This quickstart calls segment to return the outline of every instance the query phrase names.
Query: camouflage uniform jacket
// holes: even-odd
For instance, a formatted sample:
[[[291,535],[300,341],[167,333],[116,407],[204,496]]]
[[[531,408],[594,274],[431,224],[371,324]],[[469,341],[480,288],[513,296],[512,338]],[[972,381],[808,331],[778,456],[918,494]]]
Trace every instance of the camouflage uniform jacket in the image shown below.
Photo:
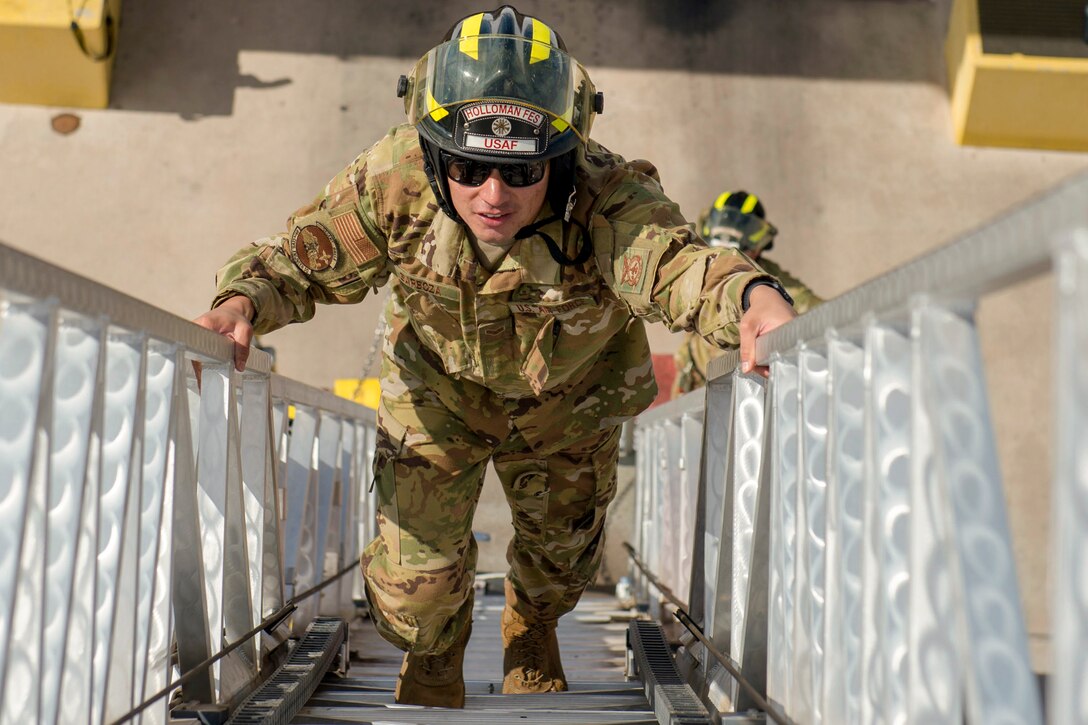
[[[722,349],[708,342],[697,334],[693,332],[686,335],[675,356],[676,375],[673,382],[672,397],[697,389],[706,383],[707,368],[711,360],[721,356]],[[775,263],[761,255],[758,263],[767,273],[776,277],[783,285],[794,301],[794,307],[798,314],[802,314],[823,301],[818,295]]]
[[[513,422],[532,445],[548,437],[558,421],[587,433],[636,415],[657,395],[649,347],[641,319],[662,320],[674,331],[692,330],[722,346],[737,346],[741,294],[747,283],[766,274],[733,250],[707,248],[662,190],[655,167],[644,161],[627,162],[593,142],[579,151],[573,224],[556,220],[542,228],[574,259],[587,229],[594,252],[585,264],[563,267],[553,259],[539,234],[516,242],[496,270],[490,273],[478,262],[465,228],[440,211],[424,171],[416,130],[399,125],[330,181],[323,193],[289,219],[287,233],[254,243],[238,252],[220,271],[214,306],[237,293],[249,297],[255,306],[254,329],[260,334],[313,317],[316,303],[355,303],[391,278],[393,287],[385,312],[387,324],[384,368],[439,391],[457,387],[460,401],[490,392],[502,400]],[[553,216],[546,203],[538,221]]]

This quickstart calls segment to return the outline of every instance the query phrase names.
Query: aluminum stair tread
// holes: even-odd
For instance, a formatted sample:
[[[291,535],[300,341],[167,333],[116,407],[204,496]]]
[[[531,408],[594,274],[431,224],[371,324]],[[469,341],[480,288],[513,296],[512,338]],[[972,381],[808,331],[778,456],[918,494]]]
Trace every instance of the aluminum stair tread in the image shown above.
[[[589,591],[575,610],[560,620],[558,634],[564,669],[570,689],[566,692],[531,695],[502,695],[501,690],[503,677],[500,620],[503,603],[502,594],[477,594],[472,635],[465,656],[466,707],[460,710],[399,705],[393,702],[393,693],[403,654],[380,638],[369,621],[354,621],[350,635],[353,658],[347,676],[328,675],[301,711],[293,718],[292,723],[369,723],[417,725],[436,722],[445,725],[531,722],[545,724],[658,723],[644,693],[641,681],[625,678],[627,613],[617,609],[615,599],[607,593]]]

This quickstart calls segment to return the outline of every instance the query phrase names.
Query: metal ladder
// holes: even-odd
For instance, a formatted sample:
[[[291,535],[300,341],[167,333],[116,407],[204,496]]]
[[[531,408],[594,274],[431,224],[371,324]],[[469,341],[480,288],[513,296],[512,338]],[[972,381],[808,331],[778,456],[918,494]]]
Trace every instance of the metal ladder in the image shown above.
[[[702,725],[710,723],[709,713],[679,676],[659,625],[617,608],[616,600],[609,594],[588,591],[574,611],[560,620],[558,636],[570,689],[566,692],[516,696],[502,694],[502,647],[499,625],[503,603],[502,594],[484,594],[477,598],[473,616],[473,633],[465,658],[466,704],[463,710],[396,705],[392,696],[403,654],[380,638],[369,621],[357,619],[349,635],[341,620],[319,621],[296,648],[303,656],[290,658],[276,675],[232,716],[231,723],[387,723],[391,725],[418,725],[424,723],[510,723],[522,721],[552,725],[579,723],[589,725],[618,723],[676,725]],[[319,661],[327,672],[322,680],[314,663]],[[304,704],[298,702],[297,692],[310,693]],[[327,636],[333,621],[339,636]],[[735,722],[762,722],[745,718]]]
[[[659,599],[664,586],[691,605],[685,615],[709,643],[685,644],[684,677],[715,719],[740,718],[749,684],[777,722],[963,722],[1043,723],[1042,699],[1030,668],[988,412],[972,306],[980,296],[1051,269],[1056,280],[1055,401],[1053,657],[1045,717],[1052,723],[1088,723],[1088,705],[1081,694],[1088,669],[1088,621],[1082,562],[1088,536],[1088,176],[1082,176],[943,248],[849,292],[759,339],[759,359],[773,363],[769,381],[735,374],[736,355],[714,361],[704,399],[693,393],[640,417],[635,555],[658,579],[636,574],[636,589],[654,621],[669,618]],[[292,670],[307,671],[323,704],[353,678],[323,679],[343,646],[342,623],[355,609],[358,544],[373,536],[373,498],[363,483],[371,466],[374,411],[271,373],[268,356],[255,351],[244,376],[234,372],[229,341],[161,310],[0,244],[0,541],[0,722],[166,722],[188,708],[210,722],[244,714],[242,704]],[[640,624],[629,642],[642,683],[629,682],[596,659],[616,645],[595,643],[571,617],[559,630],[568,655],[596,663],[571,679],[573,692],[536,698],[496,696],[496,671],[471,677],[470,709],[397,715],[407,722],[505,721],[560,722],[687,722],[686,705],[663,695],[675,684],[658,636]],[[393,670],[357,684],[388,715]],[[500,660],[495,644],[474,657],[490,669]],[[180,687],[189,703],[173,708],[168,697]],[[196,385],[192,362],[203,362],[203,385]],[[496,614],[485,596],[480,621]],[[310,704],[289,717],[313,718]],[[741,676],[721,676],[725,662]]]

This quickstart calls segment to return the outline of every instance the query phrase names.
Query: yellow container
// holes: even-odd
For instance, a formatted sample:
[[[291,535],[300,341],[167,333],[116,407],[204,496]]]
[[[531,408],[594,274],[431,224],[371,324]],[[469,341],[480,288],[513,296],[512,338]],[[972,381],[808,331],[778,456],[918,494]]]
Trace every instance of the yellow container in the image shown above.
[[[367,378],[363,379],[335,379],[334,384],[334,394],[361,404],[376,410],[379,404],[380,396],[380,384],[377,378]]]
[[[954,0],[945,49],[951,95],[951,110],[956,141],[962,144],[1062,150],[1088,151],[1088,59],[983,52],[977,0]]]
[[[120,21],[120,0],[0,0],[0,102],[95,108],[105,108],[109,102],[109,88]]]

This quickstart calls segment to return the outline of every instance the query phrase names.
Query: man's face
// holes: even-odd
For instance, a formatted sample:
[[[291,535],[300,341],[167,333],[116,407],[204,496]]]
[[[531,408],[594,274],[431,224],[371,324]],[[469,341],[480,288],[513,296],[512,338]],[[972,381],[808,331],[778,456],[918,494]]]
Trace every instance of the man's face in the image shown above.
[[[758,260],[762,250],[752,250],[753,245],[750,242],[742,243],[743,236],[738,233],[723,230],[719,228],[712,233],[708,240],[709,246],[723,247],[737,249],[741,251],[748,257],[753,260]]]
[[[512,243],[517,232],[534,221],[540,212],[545,200],[550,172],[546,163],[542,179],[533,184],[519,187],[508,186],[497,168],[492,168],[486,180],[480,186],[472,186],[460,183],[453,178],[448,179],[452,206],[478,241],[505,247]]]

